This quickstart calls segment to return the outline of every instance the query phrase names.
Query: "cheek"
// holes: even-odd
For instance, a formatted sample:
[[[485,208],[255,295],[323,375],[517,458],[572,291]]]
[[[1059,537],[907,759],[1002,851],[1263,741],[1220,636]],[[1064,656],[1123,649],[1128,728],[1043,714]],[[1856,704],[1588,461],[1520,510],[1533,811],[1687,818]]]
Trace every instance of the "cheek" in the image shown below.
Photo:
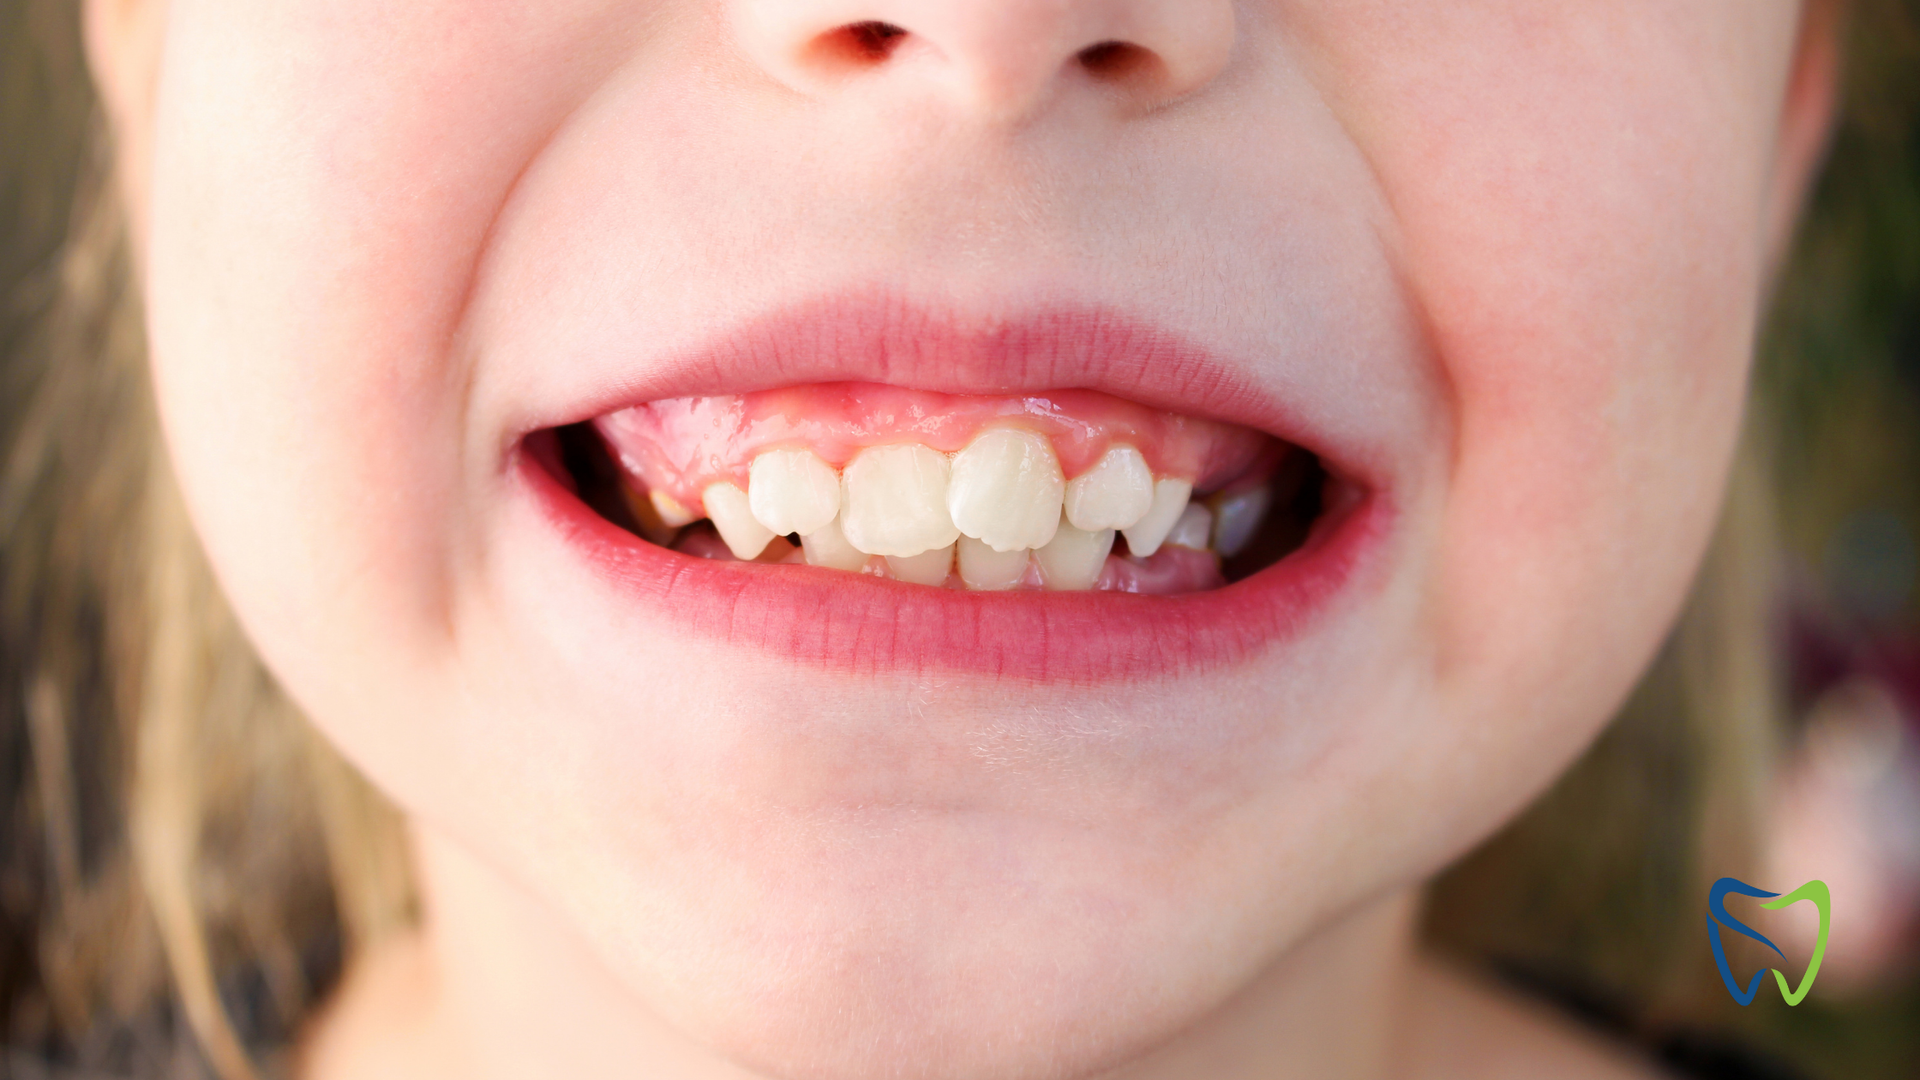
[[[255,5],[227,0],[174,0],[156,109],[148,273],[151,335],[160,403],[182,487],[217,570],[256,641],[316,716],[356,716],[366,703],[330,700],[349,691],[321,677],[347,656],[354,671],[417,671],[443,645],[450,575],[475,547],[460,531],[461,490],[495,465],[494,447],[465,447],[464,402],[469,375],[454,337],[486,230],[522,164],[620,41],[597,27],[605,4],[361,3]]]
[[[1336,102],[1375,167],[1399,223],[1404,265],[1447,380],[1456,427],[1433,603],[1440,681],[1462,741],[1496,740],[1505,760],[1559,761],[1574,752],[1621,698],[1673,617],[1714,521],[1739,424],[1764,268],[1761,231],[1778,100],[1793,43],[1796,6],[1624,4],[1575,16],[1492,2],[1472,5],[1361,5],[1343,12],[1335,49],[1365,48],[1370,56]]]

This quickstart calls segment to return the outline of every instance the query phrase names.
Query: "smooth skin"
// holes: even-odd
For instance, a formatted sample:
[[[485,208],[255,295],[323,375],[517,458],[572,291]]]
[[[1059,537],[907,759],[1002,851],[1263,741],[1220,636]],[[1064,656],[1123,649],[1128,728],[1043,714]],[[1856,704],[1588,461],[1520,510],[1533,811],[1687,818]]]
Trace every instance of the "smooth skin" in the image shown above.
[[[683,1077],[1636,1076],[1640,1066],[1421,958],[1411,932],[1421,883],[1524,806],[1588,743],[1620,702],[1676,613],[1712,526],[1739,427],[1757,314],[1824,138],[1833,94],[1834,7],[1777,0],[1302,0],[1239,4],[1199,0],[87,0],[87,42],[118,140],[145,285],[156,386],[177,474],[220,580],[265,659],[317,725],[410,816],[427,917],[356,968],[306,1044],[310,1077]],[[613,611],[541,531],[506,463],[520,423],[777,305],[875,284],[978,320],[1024,312],[1035,298],[1116,305],[1189,336],[1388,466],[1397,514],[1379,558],[1297,637],[1229,670],[1123,686],[997,686],[969,675],[836,675],[757,650],[663,633],[645,612]],[[862,60],[821,35],[869,19],[909,31],[885,61]],[[1096,76],[1077,57],[1117,39],[1136,60]]]

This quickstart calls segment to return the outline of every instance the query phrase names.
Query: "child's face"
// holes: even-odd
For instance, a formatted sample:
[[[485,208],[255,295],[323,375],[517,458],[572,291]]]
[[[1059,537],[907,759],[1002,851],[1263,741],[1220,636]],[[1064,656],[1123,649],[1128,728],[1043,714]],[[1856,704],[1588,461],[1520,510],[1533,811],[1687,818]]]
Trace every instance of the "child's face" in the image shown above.
[[[220,577],[268,661],[316,722],[405,809],[565,916],[614,974],[679,1026],[746,1060],[817,1072],[943,1048],[960,1069],[1090,1068],[1188,1023],[1345,907],[1428,875],[1540,790],[1609,716],[1673,616],[1710,529],[1736,433],[1763,276],[1817,136],[1794,76],[1799,7],[1787,0],[1110,1],[484,0],[171,0],[149,115],[135,86],[115,101],[136,161],[157,385],[181,483]],[[1009,399],[1091,387],[1091,412],[1144,406],[1254,429],[1317,454],[1329,478],[1307,545],[1246,581],[1183,596],[937,588],[819,567],[710,561],[652,546],[586,510],[540,432],[655,400],[850,381]],[[788,398],[823,435],[843,420],[812,390]],[[830,33],[866,19],[899,25],[904,37]]]

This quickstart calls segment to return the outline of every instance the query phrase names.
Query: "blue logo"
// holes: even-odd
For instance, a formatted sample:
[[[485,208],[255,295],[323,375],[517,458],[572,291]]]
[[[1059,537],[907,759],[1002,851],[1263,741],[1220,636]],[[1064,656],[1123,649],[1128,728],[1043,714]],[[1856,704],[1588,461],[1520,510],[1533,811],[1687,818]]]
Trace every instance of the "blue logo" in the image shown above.
[[[1810,990],[1822,961],[1830,927],[1830,893],[1826,884],[1818,879],[1807,882],[1784,896],[1763,890],[1726,876],[1714,883],[1709,893],[1707,922],[1712,952],[1728,991],[1739,1005],[1747,1007],[1753,1000],[1767,968],[1756,971],[1743,992],[1733,974],[1723,946],[1719,930],[1723,927],[1759,942],[1784,960],[1784,955],[1771,941],[1727,913],[1724,906],[1727,893],[1770,899],[1760,906],[1769,909],[1781,909],[1801,900],[1811,901],[1817,907],[1820,922],[1813,954],[1797,988],[1789,988],[1786,976],[1777,968],[1773,970],[1784,1000],[1791,1006],[1799,1004]]]

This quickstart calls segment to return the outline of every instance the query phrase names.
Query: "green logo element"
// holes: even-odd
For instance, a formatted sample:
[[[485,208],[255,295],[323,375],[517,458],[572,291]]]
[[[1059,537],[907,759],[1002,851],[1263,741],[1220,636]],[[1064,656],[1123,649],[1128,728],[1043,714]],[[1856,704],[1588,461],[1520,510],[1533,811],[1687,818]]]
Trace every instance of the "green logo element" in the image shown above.
[[[1784,954],[1768,939],[1731,916],[1725,910],[1725,897],[1729,892],[1768,899],[1761,907],[1778,910],[1803,900],[1811,901],[1816,906],[1820,921],[1813,954],[1797,988],[1790,989],[1785,975],[1777,968],[1773,970],[1783,998],[1789,1006],[1798,1005],[1810,990],[1822,962],[1830,928],[1830,891],[1824,881],[1812,880],[1783,896],[1756,888],[1728,876],[1714,883],[1709,894],[1707,921],[1711,946],[1717,965],[1730,994],[1739,1005],[1751,1004],[1766,969],[1757,970],[1743,992],[1732,972],[1718,931],[1723,927],[1764,944],[1784,960]]]

